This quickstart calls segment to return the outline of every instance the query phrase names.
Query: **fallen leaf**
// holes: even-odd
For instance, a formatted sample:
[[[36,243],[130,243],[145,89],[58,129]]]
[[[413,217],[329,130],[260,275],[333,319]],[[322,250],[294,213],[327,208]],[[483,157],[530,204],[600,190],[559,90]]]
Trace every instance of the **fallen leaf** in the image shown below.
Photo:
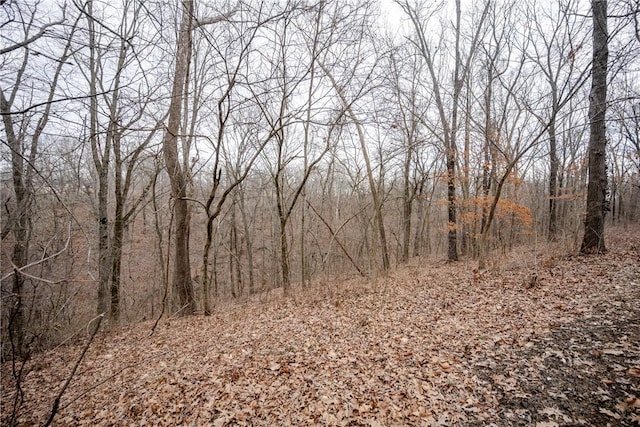
[[[637,377],[640,377],[640,366],[634,366],[630,368],[629,367],[628,373],[629,375]]]
[[[609,416],[616,419],[617,420],[618,420],[622,417],[620,415],[609,410],[605,408],[599,408],[599,412],[601,413]]]
[[[553,417],[556,419],[562,419],[562,421],[567,422],[571,422],[572,420],[571,418],[566,415],[561,411],[557,408],[552,407],[548,407],[538,412],[541,413],[539,414],[550,416],[548,417]]]
[[[632,409],[640,409],[640,398],[636,398],[635,396],[630,396],[625,402],[627,408]]]
[[[452,368],[450,364],[446,362],[442,362],[438,365],[440,365],[440,367],[444,372],[449,373],[452,371]]]
[[[615,407],[616,410],[622,413],[623,413],[629,410],[629,407],[626,401],[621,401],[623,402],[619,402]]]

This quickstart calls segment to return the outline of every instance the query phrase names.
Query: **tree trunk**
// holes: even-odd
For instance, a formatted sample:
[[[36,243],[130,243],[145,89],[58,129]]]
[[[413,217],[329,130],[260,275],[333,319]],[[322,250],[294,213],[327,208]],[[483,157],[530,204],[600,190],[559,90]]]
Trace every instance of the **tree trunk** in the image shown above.
[[[12,229],[15,240],[11,259],[14,266],[14,276],[12,286],[12,297],[9,322],[8,326],[11,339],[14,346],[15,355],[22,357],[24,332],[24,318],[22,298],[24,280],[18,269],[27,264],[28,254],[28,237],[31,226],[30,213],[32,199],[29,186],[25,185],[23,148],[14,131],[13,122],[10,112],[10,106],[2,91],[0,91],[0,110],[3,114],[2,117],[8,144],[11,150],[13,187],[16,200],[16,211],[11,219],[13,223]]]
[[[146,184],[138,198],[132,202],[130,208],[125,211],[125,204],[130,193],[135,167],[141,155],[160,127],[156,126],[139,146],[128,156],[128,164],[123,175],[124,162],[122,156],[121,142],[123,129],[114,131],[113,140],[114,162],[115,211],[113,225],[113,233],[111,243],[111,276],[110,295],[111,299],[110,314],[110,319],[114,321],[118,320],[120,313],[120,295],[123,237],[125,228],[130,224],[136,211],[146,198],[155,184],[157,174]]]
[[[283,282],[282,283],[285,295],[288,295],[290,291],[290,277],[288,245],[286,231],[286,221],[281,220],[279,221],[280,227],[280,258],[282,277]]]
[[[256,292],[254,274],[253,251],[252,235],[249,226],[249,221],[247,217],[245,202],[245,193],[242,188],[239,192],[239,205],[244,234],[245,236],[245,249],[247,252],[247,270],[249,283],[248,284],[248,292],[250,296]]]
[[[89,43],[90,55],[89,59],[90,87],[90,136],[89,136],[94,166],[98,175],[97,211],[98,233],[98,297],[97,314],[107,313],[108,308],[109,281],[111,270],[109,255],[109,232],[108,209],[108,185],[110,162],[110,137],[105,138],[104,147],[100,152],[98,121],[97,76],[98,72],[96,32],[93,14],[93,1],[89,1],[87,8],[87,17],[89,29]]]
[[[409,141],[409,145],[405,154],[403,173],[403,234],[402,249],[400,261],[404,263],[408,261],[410,249],[411,227],[411,221],[413,204],[413,200],[415,193],[411,188],[410,175],[411,158],[413,151],[411,148],[411,141]]]
[[[457,230],[456,207],[456,188],[455,184],[456,178],[455,166],[456,160],[456,156],[451,152],[455,152],[455,148],[451,147],[447,150],[447,157],[446,161],[447,167],[447,190],[448,212],[448,261],[454,261],[458,260],[457,247]]]
[[[129,153],[123,153],[122,144],[123,138],[127,138],[126,133],[142,118],[147,107],[144,102],[131,121],[127,121],[128,117],[122,114],[121,77],[128,64],[127,57],[131,52],[128,41],[138,30],[139,14],[142,9],[141,5],[134,5],[131,17],[131,25],[124,29],[123,33],[120,37],[120,49],[115,82],[110,106],[112,145],[114,154],[114,168],[115,210],[111,260],[112,267],[111,284],[111,301],[110,316],[112,320],[117,321],[120,315],[120,299],[122,268],[123,236],[126,229],[133,223],[136,212],[142,209],[143,217],[143,235],[146,231],[145,202],[157,177],[157,169],[133,200],[131,200],[127,209],[127,202],[134,186],[134,176],[139,177],[140,158],[152,140],[155,140],[156,133],[162,129],[162,125],[167,116],[160,118],[141,143]],[[125,17],[130,16],[127,9]]]
[[[463,199],[462,208],[467,212],[475,210],[474,204],[470,203],[470,192],[471,178],[470,173],[471,167],[470,163],[471,137],[471,83],[470,79],[467,79],[466,84],[467,93],[466,98],[465,112],[464,133],[463,169],[461,187]],[[462,228],[461,254],[466,255],[473,249],[472,244],[471,236],[475,235],[475,221],[465,220],[463,214]]]
[[[243,296],[243,281],[241,269],[241,249],[238,240],[238,232],[235,200],[231,207],[231,219],[230,242],[230,251],[229,251],[231,260],[230,267],[232,268],[233,272],[232,276],[234,280],[232,285],[236,291],[237,298]]]
[[[168,291],[168,279],[165,267],[164,242],[161,220],[159,214],[160,211],[158,203],[157,190],[157,183],[160,170],[160,166],[157,165],[152,182],[151,197],[154,219],[154,227],[156,235],[156,248],[158,252],[157,259],[157,267],[155,268],[160,269],[162,297],[162,304],[160,308],[161,313],[161,317],[166,308],[166,298]],[[155,297],[155,292],[152,293],[152,317]]]
[[[589,110],[590,129],[589,150],[589,163],[586,216],[585,222],[584,235],[580,251],[582,253],[602,253],[606,252],[604,232],[604,221],[607,208],[606,203],[607,180],[606,167],[606,110],[608,43],[607,16],[607,0],[592,0],[593,28],[593,50],[592,83]]]
[[[123,212],[123,201],[119,196],[116,200],[116,211],[114,223],[114,227],[112,240],[111,267],[111,275],[110,298],[111,303],[110,308],[110,319],[114,321],[118,320],[120,312],[120,292],[121,272],[122,250],[124,229]]]
[[[110,109],[110,122],[108,128],[106,150],[113,146],[114,160],[115,211],[113,235],[111,243],[111,257],[110,261],[111,267],[110,290],[110,320],[117,321],[120,311],[120,301],[119,297],[120,289],[121,267],[123,236],[125,224],[124,213],[124,204],[127,194],[129,185],[123,182],[122,170],[123,164],[121,148],[121,141],[123,129],[119,128],[119,100],[121,71],[124,69],[127,49],[123,39],[120,46],[117,72],[112,95]],[[132,159],[133,163],[137,157],[137,153]],[[130,171],[126,180],[130,180]]]
[[[549,214],[548,237],[548,241],[556,241],[558,230],[557,206],[558,190],[558,179],[559,161],[557,151],[557,137],[556,132],[555,113],[550,122],[548,131],[549,135],[550,158],[549,191]],[[556,108],[556,104],[554,101],[554,108]]]
[[[482,215],[481,213],[480,236],[483,236],[487,221],[489,210],[488,202],[491,185],[490,166],[491,156],[493,145],[498,141],[494,141],[497,131],[494,126],[492,113],[493,91],[493,80],[494,60],[487,65],[487,85],[484,98],[485,108],[485,119],[484,140],[483,155],[484,155],[482,172],[481,191],[482,198],[481,205]],[[477,249],[479,258],[484,260],[485,242],[482,237],[477,242]]]
[[[288,221],[288,217],[285,211],[284,201],[283,186],[281,180],[283,180],[282,174],[284,174],[282,160],[282,151],[284,138],[279,138],[278,143],[279,150],[278,153],[278,170],[275,176],[276,201],[278,217],[278,227],[280,258],[280,266],[282,278],[282,284],[285,296],[289,294],[291,281],[290,277],[288,244],[286,230],[286,226]]]
[[[207,316],[211,314],[211,309],[209,293],[210,293],[209,285],[210,281],[208,268],[210,248],[211,248],[213,237],[213,222],[215,218],[213,216],[209,215],[207,220],[206,231],[207,236],[205,242],[201,270],[203,305],[204,314]]]
[[[413,252],[414,257],[420,256],[422,251],[424,220],[425,215],[424,213],[425,197],[424,188],[426,179],[422,178],[418,188],[417,195],[417,210],[415,227],[414,231]]]
[[[195,310],[195,304],[189,256],[189,219],[186,195],[186,178],[181,166],[178,154],[178,133],[180,128],[182,103],[184,94],[184,89],[188,76],[192,47],[192,22],[194,10],[193,0],[184,0],[182,4],[182,15],[177,44],[175,70],[170,104],[168,121],[163,142],[163,150],[166,168],[170,179],[174,208],[175,230],[174,248],[175,252],[172,285],[178,296],[180,308],[183,314],[192,314]]]

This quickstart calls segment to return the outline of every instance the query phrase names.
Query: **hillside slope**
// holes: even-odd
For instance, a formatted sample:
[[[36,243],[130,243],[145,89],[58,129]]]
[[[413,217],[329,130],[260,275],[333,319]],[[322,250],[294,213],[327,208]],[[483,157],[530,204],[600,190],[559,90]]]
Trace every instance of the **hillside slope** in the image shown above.
[[[222,308],[213,316],[163,320],[152,335],[150,322],[97,336],[63,398],[54,425],[256,425],[273,426],[296,425],[500,425],[634,425],[640,421],[640,234],[618,233],[609,237],[610,253],[600,257],[550,256],[532,250],[516,253],[483,275],[474,275],[472,262],[403,267],[384,279],[369,281],[359,279],[337,284],[321,284],[286,301],[272,296],[272,300]],[[19,418],[19,425],[39,425],[47,419],[53,400],[81,350],[81,345],[62,347],[32,359],[23,387],[24,399]],[[8,424],[15,392],[8,363],[2,367],[2,423]]]

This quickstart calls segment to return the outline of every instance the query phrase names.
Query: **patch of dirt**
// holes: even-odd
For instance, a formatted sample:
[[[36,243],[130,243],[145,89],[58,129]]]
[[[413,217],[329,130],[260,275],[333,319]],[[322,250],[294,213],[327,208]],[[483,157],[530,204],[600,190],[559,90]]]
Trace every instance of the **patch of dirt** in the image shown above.
[[[318,425],[337,426],[633,426],[640,418],[640,232],[610,234],[608,255],[584,257],[553,255],[538,248],[525,248],[506,257],[490,271],[478,273],[472,261],[436,265],[424,263],[399,269],[386,278],[323,283],[289,297],[220,308],[213,316],[163,320],[151,335],[152,321],[97,335],[62,399],[54,421],[57,426],[170,425],[254,426]],[[20,425],[40,425],[48,418],[54,399],[82,351],[82,341],[37,355],[26,364],[19,395],[8,362],[2,365],[1,423]]]

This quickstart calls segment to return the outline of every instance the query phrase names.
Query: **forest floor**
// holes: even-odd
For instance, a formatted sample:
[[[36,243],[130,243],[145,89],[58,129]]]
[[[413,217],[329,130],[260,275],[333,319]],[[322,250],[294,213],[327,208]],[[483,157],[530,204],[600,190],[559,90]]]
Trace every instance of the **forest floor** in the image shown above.
[[[640,426],[640,232],[610,231],[608,238],[609,254],[598,256],[581,256],[548,247],[523,248],[505,256],[484,274],[474,274],[472,261],[427,263],[403,267],[378,280],[357,279],[319,284],[285,299],[274,293],[257,300],[218,308],[211,317],[196,316],[161,321],[152,335],[150,322],[98,333],[61,400],[53,425],[201,425],[224,426],[238,425],[425,426]],[[80,341],[33,357],[27,365],[22,386],[24,402],[19,410],[18,425],[40,425],[47,419],[56,396],[83,349]],[[8,425],[16,392],[9,363],[2,366],[2,425]]]

